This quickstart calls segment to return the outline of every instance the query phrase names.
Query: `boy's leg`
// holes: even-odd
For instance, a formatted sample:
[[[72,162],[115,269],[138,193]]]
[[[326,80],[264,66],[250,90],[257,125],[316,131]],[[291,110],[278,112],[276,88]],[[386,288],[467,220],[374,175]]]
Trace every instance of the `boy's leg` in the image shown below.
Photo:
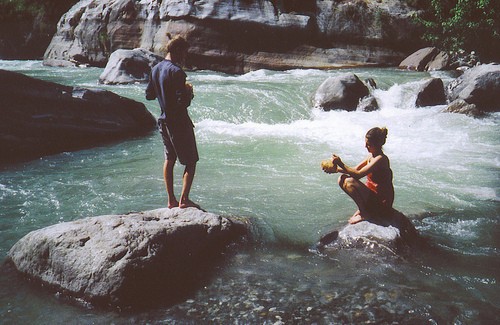
[[[183,176],[183,186],[181,195],[179,203],[179,207],[182,208],[186,208],[191,207],[200,208],[200,206],[189,199],[189,196],[192,184],[194,179],[196,168],[196,163],[192,163],[194,164],[190,164],[186,165],[185,170]]]
[[[174,167],[176,160],[174,159],[166,159],[164,163],[164,179],[166,187],[168,198],[168,208],[172,208],[177,207],[179,206],[179,202],[177,200],[175,196],[174,190],[174,186],[173,182],[174,180]]]

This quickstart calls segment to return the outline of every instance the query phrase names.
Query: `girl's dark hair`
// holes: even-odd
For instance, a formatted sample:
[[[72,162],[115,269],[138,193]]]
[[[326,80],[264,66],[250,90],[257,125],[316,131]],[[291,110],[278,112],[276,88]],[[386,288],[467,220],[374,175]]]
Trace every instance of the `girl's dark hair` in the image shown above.
[[[382,147],[386,142],[388,131],[386,127],[378,128],[380,127],[375,127],[371,129],[366,133],[366,138],[372,145]]]

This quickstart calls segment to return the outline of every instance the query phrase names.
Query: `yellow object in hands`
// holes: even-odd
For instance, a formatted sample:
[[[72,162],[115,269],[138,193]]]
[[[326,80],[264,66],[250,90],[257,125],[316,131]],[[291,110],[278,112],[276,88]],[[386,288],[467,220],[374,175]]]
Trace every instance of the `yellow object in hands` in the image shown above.
[[[321,162],[321,167],[323,170],[324,171],[328,173],[334,173],[337,171],[337,167],[336,164],[333,163],[332,159],[326,159]]]

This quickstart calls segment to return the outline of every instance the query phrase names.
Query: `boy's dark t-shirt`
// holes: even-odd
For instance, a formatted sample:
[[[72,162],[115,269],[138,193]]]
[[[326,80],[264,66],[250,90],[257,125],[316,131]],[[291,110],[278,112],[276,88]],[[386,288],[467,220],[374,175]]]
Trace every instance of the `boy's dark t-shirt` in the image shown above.
[[[146,91],[146,99],[151,100],[157,98],[160,106],[161,112],[157,122],[166,122],[167,125],[175,123],[176,125],[187,123],[194,126],[188,114],[187,108],[191,102],[191,93],[188,93],[185,86],[187,76],[181,68],[169,60],[164,60],[152,68],[149,82]]]

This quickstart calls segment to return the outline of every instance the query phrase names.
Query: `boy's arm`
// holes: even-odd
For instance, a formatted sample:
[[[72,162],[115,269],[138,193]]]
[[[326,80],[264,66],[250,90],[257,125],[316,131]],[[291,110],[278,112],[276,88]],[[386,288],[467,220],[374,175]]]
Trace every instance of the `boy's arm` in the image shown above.
[[[152,80],[152,73],[149,78],[149,80],[145,93],[147,101],[148,100],[153,100],[157,98],[157,95],[155,89],[154,84]]]

